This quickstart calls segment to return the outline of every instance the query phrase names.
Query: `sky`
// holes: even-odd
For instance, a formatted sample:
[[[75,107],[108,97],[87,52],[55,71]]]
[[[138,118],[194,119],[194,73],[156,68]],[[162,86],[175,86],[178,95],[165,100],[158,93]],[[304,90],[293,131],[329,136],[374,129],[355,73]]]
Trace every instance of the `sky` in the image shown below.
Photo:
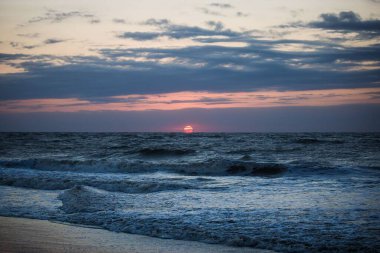
[[[192,125],[197,132],[229,132],[380,131],[380,11],[380,0],[229,0],[221,1],[195,0],[191,1],[179,0],[132,1],[128,0],[78,0],[74,1],[50,0],[0,0],[0,131],[102,131],[163,132],[181,131],[185,125]]]

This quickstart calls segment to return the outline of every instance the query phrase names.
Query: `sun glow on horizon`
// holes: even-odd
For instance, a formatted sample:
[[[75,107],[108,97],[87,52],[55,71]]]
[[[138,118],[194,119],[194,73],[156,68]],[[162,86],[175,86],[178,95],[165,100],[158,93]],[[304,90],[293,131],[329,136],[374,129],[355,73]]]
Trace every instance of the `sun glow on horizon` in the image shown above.
[[[188,126],[185,126],[183,130],[184,132],[184,133],[188,134],[193,133],[193,127],[190,125],[186,125]]]

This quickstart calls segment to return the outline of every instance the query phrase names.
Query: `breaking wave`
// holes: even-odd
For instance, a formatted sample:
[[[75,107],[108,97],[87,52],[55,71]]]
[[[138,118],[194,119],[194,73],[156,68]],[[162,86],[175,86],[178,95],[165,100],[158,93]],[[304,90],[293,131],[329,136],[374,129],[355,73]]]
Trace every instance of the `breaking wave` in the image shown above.
[[[282,164],[268,163],[258,163],[251,161],[247,157],[242,159],[209,159],[205,161],[196,162],[161,162],[158,164],[154,162],[137,160],[137,161],[88,160],[84,161],[72,160],[38,159],[33,159],[6,161],[0,161],[0,166],[8,168],[23,168],[39,170],[52,171],[90,172],[103,172],[126,173],[142,173],[162,171],[177,173],[187,175],[194,175],[223,176],[233,175],[248,176],[265,176],[281,174],[287,171],[286,166]]]
[[[114,194],[91,187],[79,185],[72,188],[61,193],[58,197],[62,202],[62,209],[67,213],[89,212],[108,211],[112,211],[120,204]]]
[[[185,179],[180,181],[168,179],[133,179],[120,174],[100,174],[78,173],[65,172],[39,171],[24,169],[0,169],[0,185],[20,187],[47,190],[62,190],[71,188],[77,185],[83,185],[95,187],[104,190],[112,192],[137,193],[143,193],[178,190],[195,189],[202,188],[201,180],[208,181],[212,179],[195,178]],[[204,186],[205,189],[212,188],[208,186]]]

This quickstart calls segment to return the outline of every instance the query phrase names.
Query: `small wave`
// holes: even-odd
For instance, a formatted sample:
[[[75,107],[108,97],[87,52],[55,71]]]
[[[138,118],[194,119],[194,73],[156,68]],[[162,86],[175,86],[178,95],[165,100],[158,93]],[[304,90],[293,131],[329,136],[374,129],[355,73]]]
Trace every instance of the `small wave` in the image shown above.
[[[116,196],[111,193],[107,192],[91,187],[81,185],[77,185],[72,188],[61,193],[58,197],[62,202],[62,209],[67,213],[73,213],[86,212],[111,211],[115,209],[119,204],[117,200]]]
[[[148,156],[180,156],[187,155],[195,153],[195,150],[189,149],[174,149],[156,148],[143,148],[138,151],[141,155]]]
[[[257,150],[254,148],[245,148],[243,149],[237,149],[229,151],[227,151],[227,154],[249,154]]]
[[[284,153],[297,151],[301,151],[302,149],[299,147],[287,147],[277,146],[279,147],[265,148],[250,148],[238,149],[225,152],[228,154],[232,154],[249,155],[253,153],[270,153],[268,154],[275,153]]]
[[[253,158],[249,155],[245,155],[240,158],[242,160],[250,160]]]
[[[322,143],[339,144],[343,144],[344,142],[343,140],[331,139],[326,139],[308,138],[300,138],[298,139],[297,139],[293,142],[300,144],[317,144]]]
[[[128,145],[113,145],[115,146],[111,146],[107,147],[107,149],[114,150],[128,150],[132,147]]]
[[[255,163],[257,164],[251,164],[245,165],[239,164],[230,166],[227,170],[227,173],[232,174],[237,174],[241,175],[242,174],[246,175],[259,176],[272,176],[279,175],[284,173],[288,170],[287,169],[284,165],[278,164],[269,164],[267,163],[263,164],[259,164]]]
[[[84,161],[71,159],[58,159],[38,158],[33,159],[25,159],[3,160],[0,161],[0,165],[4,167],[28,168],[45,170],[66,170],[70,171],[79,170],[84,166],[89,165],[95,165],[96,161],[94,160],[88,160]]]
[[[0,166],[7,168],[20,168],[40,170],[47,171],[60,171],[83,172],[116,172],[114,173],[123,172],[128,172],[135,173],[139,172],[156,171],[140,161],[135,161],[112,159],[100,159],[98,158],[81,160],[73,159],[66,159],[44,158],[35,158],[33,159],[22,159],[4,160],[0,160]]]
[[[190,165],[180,166],[171,168],[172,171],[183,174],[190,175],[226,176],[264,176],[279,175],[285,173],[287,170],[286,166],[281,164],[267,163],[257,163],[253,161],[245,160],[218,159],[214,160],[210,160],[202,163],[194,163]]]

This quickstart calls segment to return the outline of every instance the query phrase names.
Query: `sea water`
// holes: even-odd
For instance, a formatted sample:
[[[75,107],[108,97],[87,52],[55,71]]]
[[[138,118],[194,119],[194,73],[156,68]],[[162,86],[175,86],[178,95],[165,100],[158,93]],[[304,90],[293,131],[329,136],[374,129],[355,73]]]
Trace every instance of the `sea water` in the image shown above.
[[[64,221],[77,224],[94,225],[113,231],[139,234],[158,237],[276,250],[282,252],[378,252],[380,248],[380,134],[334,133],[263,134],[255,133],[196,133],[192,134],[168,133],[0,133],[0,215]]]

